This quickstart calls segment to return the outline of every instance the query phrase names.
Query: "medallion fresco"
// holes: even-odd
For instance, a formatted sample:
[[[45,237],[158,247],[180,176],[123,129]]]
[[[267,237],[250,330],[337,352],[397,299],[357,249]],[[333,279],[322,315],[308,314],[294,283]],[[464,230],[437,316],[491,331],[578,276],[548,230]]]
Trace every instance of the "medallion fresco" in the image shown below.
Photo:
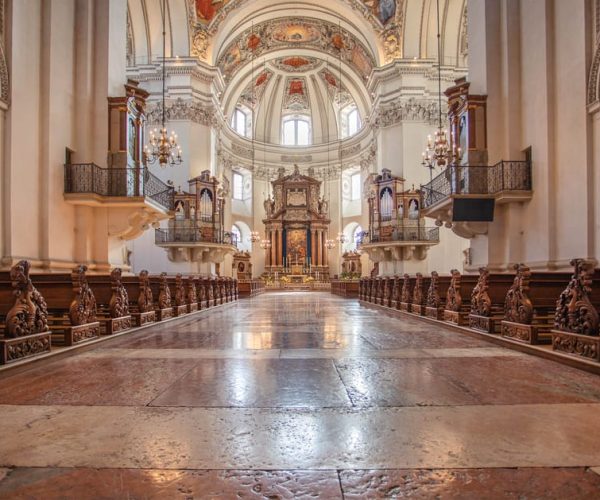
[[[199,23],[204,25],[208,25],[215,17],[220,10],[232,0],[221,0],[216,2],[213,0],[195,0],[195,5],[196,17]]]
[[[228,82],[238,68],[252,59],[275,50],[298,47],[316,49],[341,59],[348,64],[366,81],[372,69],[375,65],[375,59],[365,46],[346,30],[334,24],[317,19],[307,18],[286,18],[266,21],[247,29],[234,41],[230,43],[218,57],[217,65]],[[289,67],[302,67],[304,62],[302,57],[282,58]]]

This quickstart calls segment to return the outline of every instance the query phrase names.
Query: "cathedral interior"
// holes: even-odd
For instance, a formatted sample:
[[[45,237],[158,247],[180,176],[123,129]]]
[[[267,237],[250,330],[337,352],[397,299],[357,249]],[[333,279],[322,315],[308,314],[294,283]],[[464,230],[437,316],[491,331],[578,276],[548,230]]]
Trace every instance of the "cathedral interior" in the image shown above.
[[[0,0],[0,419],[0,499],[294,498],[591,499],[600,497],[600,0]]]

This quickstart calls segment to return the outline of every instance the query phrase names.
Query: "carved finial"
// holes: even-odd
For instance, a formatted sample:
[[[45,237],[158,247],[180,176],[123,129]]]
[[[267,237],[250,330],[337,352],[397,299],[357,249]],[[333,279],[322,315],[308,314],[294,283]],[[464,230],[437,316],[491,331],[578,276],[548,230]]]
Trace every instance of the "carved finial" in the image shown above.
[[[12,267],[10,274],[15,302],[13,306],[7,314],[5,336],[12,338],[48,331],[47,316],[47,308],[46,303],[43,297],[35,288],[29,277],[30,265],[28,261],[22,260]]]
[[[81,265],[76,267],[72,270],[71,277],[74,293],[75,295],[69,307],[69,315],[70,321],[73,326],[77,326],[82,325],[96,321],[96,317],[97,309],[95,297],[91,289],[88,284],[86,276],[87,266]]]
[[[171,295],[167,280],[167,274],[164,272],[160,274],[160,289],[159,296],[158,300],[160,309],[166,309],[171,307]]]
[[[567,287],[561,294],[557,302],[555,317],[555,325],[557,329],[586,335],[598,335],[600,321],[598,312],[592,303],[589,296],[591,292],[592,278],[594,273],[595,261],[582,259],[572,259],[571,264],[574,268],[574,272],[570,281]]]
[[[124,287],[121,282],[122,270],[119,268],[115,268],[111,273],[111,281],[112,295],[109,304],[109,311],[112,318],[117,318],[129,315],[129,306],[128,295]]]

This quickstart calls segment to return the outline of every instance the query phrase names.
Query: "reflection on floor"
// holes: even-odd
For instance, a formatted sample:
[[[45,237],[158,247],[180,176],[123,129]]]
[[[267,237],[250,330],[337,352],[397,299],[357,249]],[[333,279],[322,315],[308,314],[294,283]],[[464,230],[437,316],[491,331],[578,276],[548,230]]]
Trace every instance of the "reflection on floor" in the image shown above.
[[[0,407],[3,435],[0,441],[0,498],[286,498],[299,497],[344,498],[595,498],[600,490],[599,377],[541,359],[493,346],[485,341],[411,319],[401,319],[325,293],[270,293],[170,325],[159,326],[1,380]]]

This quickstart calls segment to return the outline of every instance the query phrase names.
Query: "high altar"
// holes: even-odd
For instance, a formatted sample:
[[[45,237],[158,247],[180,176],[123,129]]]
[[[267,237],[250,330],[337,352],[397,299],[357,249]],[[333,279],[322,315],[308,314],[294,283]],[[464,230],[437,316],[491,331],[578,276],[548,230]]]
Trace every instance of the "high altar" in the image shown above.
[[[321,182],[311,177],[300,174],[298,166],[296,164],[292,175],[285,176],[281,175],[278,179],[272,182],[273,198],[269,197],[265,202],[266,217],[263,221],[265,225],[266,237],[270,242],[270,248],[266,249],[266,268],[267,272],[294,275],[311,275],[321,279],[329,276],[328,253],[326,245],[330,221],[328,213],[328,203],[320,195]]]

